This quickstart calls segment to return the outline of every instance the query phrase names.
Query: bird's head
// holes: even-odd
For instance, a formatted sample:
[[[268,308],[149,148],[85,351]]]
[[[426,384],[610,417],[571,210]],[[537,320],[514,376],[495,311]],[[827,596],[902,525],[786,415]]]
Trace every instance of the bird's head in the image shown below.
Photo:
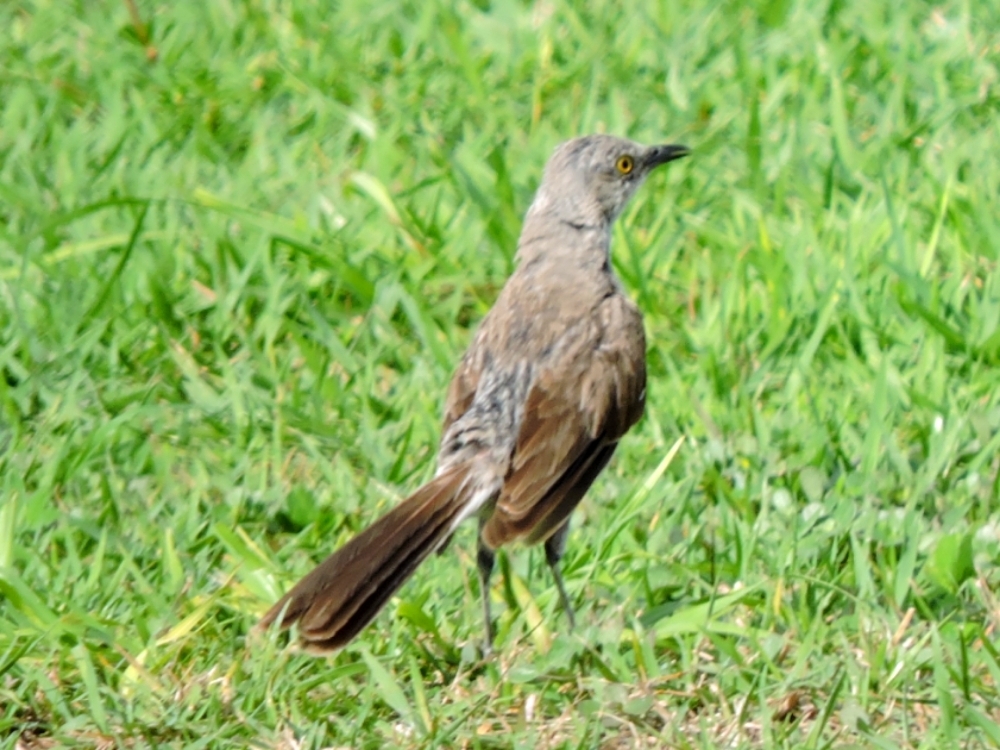
[[[589,135],[568,141],[558,146],[546,165],[544,176],[528,215],[550,213],[558,219],[583,226],[610,225],[623,209],[633,194],[654,168],[687,155],[688,147],[673,144],[645,146],[629,140],[607,135]]]

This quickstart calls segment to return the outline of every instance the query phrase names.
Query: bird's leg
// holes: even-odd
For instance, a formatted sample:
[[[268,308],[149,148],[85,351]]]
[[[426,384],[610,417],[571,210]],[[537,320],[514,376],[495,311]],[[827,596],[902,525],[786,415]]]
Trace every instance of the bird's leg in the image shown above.
[[[558,590],[562,606],[569,622],[570,630],[575,629],[575,617],[572,605],[566,590],[560,568],[560,560],[564,553],[569,529],[569,520],[567,519],[545,543],[546,560],[550,568]]]
[[[477,538],[477,564],[480,581],[481,595],[485,629],[484,655],[489,655],[492,651],[492,646],[494,638],[494,632],[491,613],[489,582],[495,561],[494,551],[487,546],[480,535]]]

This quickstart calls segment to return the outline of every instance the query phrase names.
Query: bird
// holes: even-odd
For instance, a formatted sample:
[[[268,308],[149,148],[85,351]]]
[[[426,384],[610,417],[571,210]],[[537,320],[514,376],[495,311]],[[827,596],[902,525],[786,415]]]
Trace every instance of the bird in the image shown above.
[[[566,547],[571,513],[613,455],[620,440],[643,414],[646,396],[646,345],[642,315],[613,271],[610,253],[612,224],[653,169],[690,154],[688,147],[674,144],[646,146],[624,138],[601,134],[574,138],[557,146],[546,164],[542,178],[524,219],[512,272],[459,363],[447,391],[436,472],[433,478],[325,559],[270,608],[257,625],[261,629],[296,625],[301,646],[310,653],[329,653],[344,647],[366,626],[427,557],[445,547],[458,526],[471,516],[479,519],[476,558],[485,627],[484,652],[491,649],[495,636],[488,591],[497,549],[511,543],[544,544],[545,556],[571,629],[574,625],[574,613],[559,566]]]

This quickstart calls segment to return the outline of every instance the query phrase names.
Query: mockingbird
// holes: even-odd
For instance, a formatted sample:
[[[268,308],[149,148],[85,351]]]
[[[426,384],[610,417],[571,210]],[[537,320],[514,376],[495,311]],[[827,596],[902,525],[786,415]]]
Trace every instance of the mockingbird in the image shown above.
[[[344,646],[365,627],[429,554],[443,547],[462,520],[475,515],[479,523],[477,558],[488,648],[494,640],[488,586],[497,548],[514,541],[542,543],[571,627],[574,616],[558,565],[566,544],[570,514],[612,455],[620,439],[644,412],[646,375],[644,330],[641,315],[613,272],[609,255],[612,223],[653,168],[689,154],[686,147],[675,145],[647,146],[607,135],[591,135],[562,143],[550,157],[540,186],[525,218],[516,256],[517,265],[457,368],[448,392],[435,477],[321,563],[269,610],[258,627],[297,625],[305,648],[324,653]]]

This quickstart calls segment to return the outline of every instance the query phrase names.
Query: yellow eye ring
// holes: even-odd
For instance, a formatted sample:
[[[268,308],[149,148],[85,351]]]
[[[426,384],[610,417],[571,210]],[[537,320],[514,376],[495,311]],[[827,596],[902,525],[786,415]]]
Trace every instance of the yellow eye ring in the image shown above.
[[[634,160],[632,156],[628,155],[623,155],[616,160],[616,168],[622,175],[626,175],[632,172],[634,168]]]

